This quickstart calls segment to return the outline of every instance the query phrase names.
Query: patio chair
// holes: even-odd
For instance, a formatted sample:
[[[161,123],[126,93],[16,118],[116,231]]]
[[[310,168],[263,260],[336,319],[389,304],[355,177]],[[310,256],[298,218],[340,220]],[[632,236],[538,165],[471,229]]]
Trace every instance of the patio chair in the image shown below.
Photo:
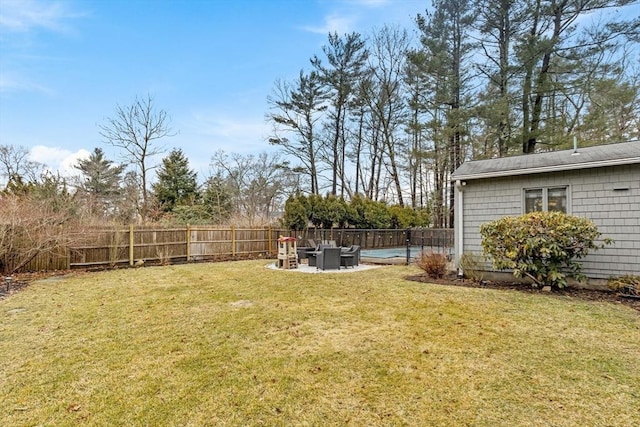
[[[341,252],[341,265],[346,267],[351,266],[358,266],[360,259],[360,245],[353,245],[348,248],[343,248]]]
[[[308,260],[308,265],[311,266],[317,266],[317,260],[318,256],[322,253],[323,249],[328,248],[330,248],[330,245],[326,244],[320,244],[315,248],[311,249],[311,250],[306,252],[306,256]]]
[[[316,263],[317,269],[324,270],[335,269],[339,270],[341,262],[341,252],[340,248],[325,247],[321,251],[317,256]]]

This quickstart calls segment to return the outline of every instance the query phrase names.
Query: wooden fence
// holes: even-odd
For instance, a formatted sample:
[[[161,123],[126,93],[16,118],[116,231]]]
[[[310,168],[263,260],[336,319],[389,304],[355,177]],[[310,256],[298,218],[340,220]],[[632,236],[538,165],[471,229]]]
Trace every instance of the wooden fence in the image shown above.
[[[298,238],[298,245],[305,246],[309,238],[318,241],[333,240],[340,246],[360,245],[364,249],[406,246],[409,237],[409,243],[414,246],[449,248],[453,247],[453,229],[372,230],[350,229],[310,229],[302,231],[294,231],[272,228],[248,228],[200,226],[193,226],[166,228],[135,226],[131,225],[127,228],[95,229],[85,232],[82,245],[60,248],[53,252],[40,254],[25,267],[22,271],[43,271],[123,266],[141,263],[161,264],[253,258],[262,257],[274,257],[277,252],[277,240],[279,236],[289,236]]]

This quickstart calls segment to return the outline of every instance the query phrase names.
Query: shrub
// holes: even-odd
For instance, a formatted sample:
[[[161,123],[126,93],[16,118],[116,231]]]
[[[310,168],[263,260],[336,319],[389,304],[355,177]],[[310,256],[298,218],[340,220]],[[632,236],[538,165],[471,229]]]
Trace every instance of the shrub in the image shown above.
[[[308,222],[307,208],[299,195],[295,196],[291,194],[285,203],[285,211],[282,220],[282,224],[287,228],[291,230],[304,230],[307,228]]]
[[[469,277],[472,281],[477,282],[481,282],[484,277],[484,273],[483,266],[485,259],[485,257],[472,252],[466,252],[461,255],[459,263],[461,268],[463,271],[465,276]]]
[[[561,288],[567,285],[567,273],[579,281],[584,281],[586,277],[582,273],[582,265],[575,260],[585,257],[590,250],[596,250],[612,242],[607,238],[601,245],[595,242],[601,235],[594,223],[588,219],[557,212],[533,212],[517,217],[506,217],[481,225],[482,246],[486,255],[490,256],[494,267],[498,269],[511,269],[516,277],[526,276],[532,279],[535,286],[549,285],[553,287]]]
[[[613,290],[622,294],[629,295],[637,295],[640,290],[640,276],[628,275],[619,277],[610,278],[607,283],[608,287]]]
[[[417,266],[426,272],[429,277],[434,278],[440,278],[444,275],[446,271],[447,261],[444,255],[439,253],[431,252],[426,252],[422,251],[416,261]]]

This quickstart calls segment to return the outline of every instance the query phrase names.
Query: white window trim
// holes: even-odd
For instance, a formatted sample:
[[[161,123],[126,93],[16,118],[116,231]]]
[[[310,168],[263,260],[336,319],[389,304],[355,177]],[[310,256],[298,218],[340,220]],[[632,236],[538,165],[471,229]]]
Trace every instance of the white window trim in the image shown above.
[[[567,206],[566,211],[567,215],[572,213],[571,195],[571,185],[550,185],[546,186],[524,187],[522,190],[521,211],[524,215],[526,212],[526,191],[535,190],[542,190],[542,211],[547,213],[548,209],[548,189],[566,188],[566,199]]]

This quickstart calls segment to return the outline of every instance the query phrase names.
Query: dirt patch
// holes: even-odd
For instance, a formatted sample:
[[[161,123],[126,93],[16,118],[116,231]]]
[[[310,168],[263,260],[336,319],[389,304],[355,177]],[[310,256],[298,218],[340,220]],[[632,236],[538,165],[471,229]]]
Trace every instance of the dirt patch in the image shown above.
[[[592,301],[600,301],[626,305],[640,312],[640,297],[629,297],[623,296],[611,291],[604,291],[574,288],[555,289],[549,292],[544,291],[540,288],[535,288],[528,284],[509,282],[499,282],[485,281],[479,283],[466,279],[458,279],[453,272],[439,279],[432,279],[425,274],[405,277],[407,280],[426,283],[430,283],[451,286],[458,286],[504,290],[509,290],[534,294],[545,294],[563,296]]]

